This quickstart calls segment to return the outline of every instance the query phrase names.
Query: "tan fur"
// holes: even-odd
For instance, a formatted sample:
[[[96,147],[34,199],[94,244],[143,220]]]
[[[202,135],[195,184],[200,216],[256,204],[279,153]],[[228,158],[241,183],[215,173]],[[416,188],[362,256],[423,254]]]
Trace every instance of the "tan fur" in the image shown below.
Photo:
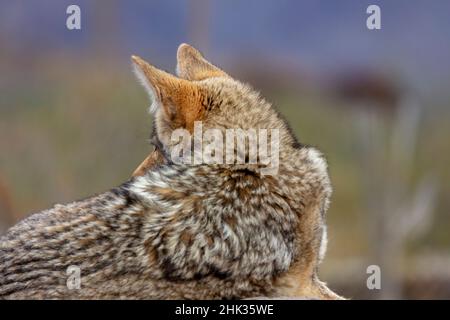
[[[164,163],[164,159],[162,155],[158,150],[153,150],[144,160],[134,171],[132,175],[132,177],[142,176],[143,175],[148,171],[159,165]]]
[[[181,44],[178,49],[177,54],[177,72],[178,76],[184,79],[195,81],[198,81],[214,77],[227,77],[228,75],[223,71],[217,67],[213,65],[203,58],[200,52],[194,48],[186,44]]]
[[[276,286],[280,296],[293,297],[314,297],[320,299],[333,300],[342,298],[327,288],[326,284],[320,281],[317,276],[318,252],[317,248],[321,245],[316,241],[320,241],[320,237],[314,234],[318,232],[316,222],[321,220],[319,206],[312,204],[308,209],[298,226],[298,233],[305,240],[300,242],[302,257],[295,263],[294,263],[284,275],[277,279]],[[306,239],[315,239],[315,242],[307,242]]]

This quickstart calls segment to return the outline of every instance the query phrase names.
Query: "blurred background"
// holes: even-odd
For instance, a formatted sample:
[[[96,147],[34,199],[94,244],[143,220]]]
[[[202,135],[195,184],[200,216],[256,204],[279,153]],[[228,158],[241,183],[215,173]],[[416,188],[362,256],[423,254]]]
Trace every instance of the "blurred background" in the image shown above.
[[[108,189],[126,180],[149,151],[150,117],[147,112],[148,98],[130,70],[130,54],[138,54],[157,66],[174,72],[177,45],[185,41],[200,49],[212,61],[237,78],[247,81],[262,92],[286,116],[301,142],[317,146],[328,158],[334,191],[328,216],[330,237],[327,257],[322,265],[321,276],[338,294],[357,299],[450,299],[450,293],[450,44],[450,2],[445,0],[390,1],[342,0],[221,1],[217,0],[133,1],[42,0],[38,2],[0,0],[0,234],[23,217],[61,202],[76,200]],[[372,3],[381,7],[381,31],[366,28],[367,8]],[[72,3],[81,7],[81,30],[68,30],[66,9]],[[374,264],[381,268],[381,290],[367,288],[367,267]]]

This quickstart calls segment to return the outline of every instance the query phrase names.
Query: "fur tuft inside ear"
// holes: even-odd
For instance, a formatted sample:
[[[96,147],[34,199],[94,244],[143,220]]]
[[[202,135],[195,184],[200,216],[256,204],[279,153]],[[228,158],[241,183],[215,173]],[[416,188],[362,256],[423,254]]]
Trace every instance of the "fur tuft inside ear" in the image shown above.
[[[142,67],[137,62],[141,59],[138,57],[133,55],[131,58],[132,60],[133,71],[135,74],[139,83],[144,87],[150,98],[151,102],[151,104],[149,108],[149,113],[154,114],[157,110],[159,108],[160,102],[158,98],[154,87],[149,82],[143,71]]]

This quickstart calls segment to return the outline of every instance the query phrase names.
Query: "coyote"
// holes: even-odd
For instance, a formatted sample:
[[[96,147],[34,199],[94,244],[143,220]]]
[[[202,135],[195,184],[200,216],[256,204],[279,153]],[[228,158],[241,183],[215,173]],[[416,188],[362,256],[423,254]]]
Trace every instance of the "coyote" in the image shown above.
[[[199,51],[183,43],[177,51],[177,77],[158,69],[136,56],[131,57],[137,76],[152,98],[151,112],[154,122],[153,144],[156,148],[135,172],[130,180],[111,190],[84,200],[54,207],[32,215],[11,228],[0,240],[0,297],[9,299],[28,298],[77,299],[222,299],[258,297],[295,297],[327,299],[340,299],[318,277],[318,265],[324,256],[327,240],[325,217],[332,191],[324,157],[315,149],[298,143],[287,124],[271,105],[249,86],[240,82],[206,60]],[[279,130],[279,169],[275,175],[261,175],[264,165],[259,163],[221,164],[176,164],[170,159],[176,145],[170,138],[175,129],[182,128],[190,132],[199,120],[204,127],[220,130],[262,128]],[[68,269],[74,266],[80,269],[79,288],[68,286]]]

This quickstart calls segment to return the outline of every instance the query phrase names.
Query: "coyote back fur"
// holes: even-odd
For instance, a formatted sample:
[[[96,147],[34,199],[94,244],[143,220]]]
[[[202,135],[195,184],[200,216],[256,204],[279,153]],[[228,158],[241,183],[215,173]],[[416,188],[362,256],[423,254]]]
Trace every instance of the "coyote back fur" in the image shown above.
[[[236,80],[204,59],[198,51],[184,43],[178,50],[177,77],[155,68],[138,57],[132,58],[138,76],[152,97],[151,111],[154,119],[154,141],[160,161],[152,166],[148,165],[126,183],[102,194],[33,214],[13,227],[0,240],[0,298],[110,298],[205,299],[289,296],[298,296],[331,299],[340,298],[317,279],[318,266],[325,253],[326,243],[325,213],[329,202],[331,187],[325,160],[317,150],[298,143],[286,123],[268,102],[247,85]],[[175,146],[169,138],[174,129],[184,128],[192,132],[194,121],[202,121],[204,127],[225,130],[231,128],[253,128],[280,129],[279,171],[274,175],[262,175],[260,164],[174,164],[169,156]],[[71,291],[67,285],[67,268],[74,265],[81,269],[81,289]]]

